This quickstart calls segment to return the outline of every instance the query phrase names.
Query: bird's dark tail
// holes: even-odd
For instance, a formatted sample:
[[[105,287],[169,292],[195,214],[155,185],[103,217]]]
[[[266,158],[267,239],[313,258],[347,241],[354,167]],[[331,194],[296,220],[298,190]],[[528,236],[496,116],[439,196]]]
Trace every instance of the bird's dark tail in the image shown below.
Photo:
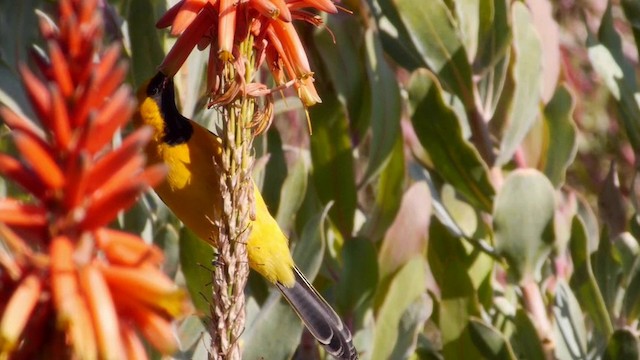
[[[276,285],[286,299],[291,305],[310,332],[327,351],[336,358],[342,360],[354,360],[358,359],[358,355],[352,341],[352,336],[349,330],[332,308],[313,287],[297,267],[294,267],[295,277],[296,283],[290,288],[278,283]]]

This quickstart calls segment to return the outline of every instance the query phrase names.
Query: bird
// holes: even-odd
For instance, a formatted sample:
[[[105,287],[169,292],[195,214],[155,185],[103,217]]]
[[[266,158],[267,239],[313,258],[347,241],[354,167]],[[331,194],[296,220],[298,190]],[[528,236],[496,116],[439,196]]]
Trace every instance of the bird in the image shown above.
[[[212,237],[213,226],[211,221],[222,207],[222,198],[217,181],[219,180],[222,151],[222,142],[219,137],[198,123],[183,116],[177,108],[173,78],[158,71],[156,75],[140,87],[138,94],[138,110],[134,120],[134,126],[146,125],[152,129],[152,136],[145,149],[148,163],[164,163],[168,169],[166,180],[154,189],[160,198],[179,219],[201,239],[213,245]],[[288,240],[268,209],[258,188],[252,180],[254,192],[255,218],[247,244],[249,266],[277,287],[310,332],[329,354],[337,359],[352,360],[359,358],[349,329],[333,309],[312,285],[294,263],[288,245]]]

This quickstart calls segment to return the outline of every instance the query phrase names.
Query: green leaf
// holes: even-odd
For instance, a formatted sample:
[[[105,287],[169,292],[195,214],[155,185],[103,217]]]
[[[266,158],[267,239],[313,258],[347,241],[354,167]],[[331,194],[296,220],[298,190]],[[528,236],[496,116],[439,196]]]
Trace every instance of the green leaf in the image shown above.
[[[585,227],[579,216],[575,216],[572,222],[571,235],[569,246],[570,252],[574,267],[574,272],[570,280],[570,284],[575,293],[581,306],[590,317],[596,328],[607,338],[612,335],[613,329],[612,324],[603,298],[595,278],[592,270],[590,252],[588,246],[588,240]]]
[[[359,235],[371,239],[375,242],[383,237],[387,229],[391,224],[395,218],[399,208],[402,197],[405,178],[405,167],[404,142],[402,137],[397,137],[390,159],[384,167],[375,186],[375,196],[373,208],[368,215],[365,223],[360,230]]]
[[[433,74],[423,69],[415,72],[410,79],[409,93],[413,111],[411,120],[418,139],[429,155],[436,171],[473,205],[487,212],[491,210],[494,191],[488,177],[488,168],[480,158],[477,151],[463,138],[458,118],[451,108],[444,101],[441,89]]]
[[[640,153],[640,96],[637,92],[636,80],[634,67],[626,59],[622,49],[622,42],[619,35],[615,29],[610,2],[603,16],[598,34],[599,44],[594,38],[592,34],[588,33],[587,43],[588,49],[588,54],[595,71],[602,77],[607,87],[616,100],[618,111],[630,142],[636,153]]]
[[[640,358],[640,344],[636,335],[628,329],[617,329],[610,339],[606,349],[603,355],[603,360],[617,360],[636,359]]]
[[[0,1],[0,44],[2,44],[2,52],[0,52],[0,62],[8,68],[13,69],[17,69],[18,63],[25,63],[27,59],[30,46],[39,40],[39,33],[38,18],[34,9],[42,9],[46,2],[42,0],[25,0],[21,1]]]
[[[392,352],[388,359],[405,359],[415,351],[418,336],[422,333],[425,326],[425,322],[429,319],[433,310],[433,299],[426,294],[422,294],[411,304],[403,314],[398,325],[398,335],[396,343]]]
[[[471,70],[465,49],[461,40],[461,35],[455,25],[455,21],[444,2],[440,0],[425,1],[421,0],[395,0],[394,2],[401,18],[408,31],[410,38],[425,62],[432,71],[438,75],[445,87],[461,99],[467,110],[475,109]]]
[[[425,269],[425,263],[423,258],[419,256],[414,258],[403,266],[394,276],[390,282],[383,300],[377,312],[374,343],[371,359],[379,359],[383,360],[388,359],[393,350],[399,335],[398,327],[403,314],[418,297],[425,292],[426,288]]]
[[[321,266],[325,251],[325,237],[324,224],[326,220],[329,209],[329,205],[319,213],[311,217],[304,226],[300,239],[293,250],[292,255],[295,262],[310,282],[313,282]]]
[[[634,35],[637,50],[640,57],[640,3],[635,0],[622,0],[621,4],[624,11],[625,15],[631,26],[632,31]]]
[[[515,83],[513,103],[508,127],[501,142],[500,152],[496,160],[496,165],[503,165],[510,160],[536,119],[539,111],[542,63],[541,44],[533,24],[530,12],[522,2],[515,2],[512,6],[513,27],[514,35],[513,42],[515,57],[515,62],[513,68]]]
[[[618,168],[615,162],[611,162],[608,173],[601,187],[600,193],[598,195],[598,208],[602,223],[607,226],[607,230],[612,238],[625,231],[627,219],[627,205],[625,197],[622,192],[620,184],[620,180],[618,174]]]
[[[155,1],[149,0],[136,0],[134,1],[129,1],[129,5],[127,21],[129,34],[129,39],[131,46],[132,72],[134,80],[134,84],[136,88],[155,74],[157,68],[164,58],[164,52],[155,24],[155,16],[156,10],[154,6]]]
[[[177,329],[176,334],[178,336],[181,352],[180,354],[174,354],[174,357],[179,358],[187,357],[193,359],[194,350],[198,347],[203,340],[202,338],[204,333],[207,332],[200,318],[192,315],[181,321]]]
[[[518,359],[546,359],[545,354],[543,350],[541,342],[535,327],[526,312],[522,309],[518,309],[514,319],[515,331],[510,339],[514,351]]]
[[[583,359],[587,358],[587,332],[585,326],[581,309],[574,295],[569,287],[563,279],[559,279],[557,284],[553,308],[552,309],[555,321],[554,323],[555,341],[556,346],[555,351],[556,358],[561,359]]]
[[[428,261],[434,277],[441,291],[441,300],[438,304],[437,323],[440,331],[443,347],[442,352],[445,359],[472,359],[481,358],[481,354],[473,344],[468,326],[470,318],[480,316],[480,307],[474,287],[468,271],[472,261],[461,239],[452,236],[446,228],[437,221],[433,221],[430,227],[428,250]]]
[[[494,124],[499,123],[503,123],[502,118],[503,112],[499,112],[499,118],[495,117],[496,111],[499,110],[498,106],[502,102],[505,109],[504,103],[510,103],[512,99],[513,93],[504,90],[510,90],[505,88],[508,78],[511,55],[508,51],[503,57],[499,59],[493,66],[484,71],[477,85],[482,110],[485,117],[491,119],[490,125],[494,127],[501,127]]]
[[[180,262],[182,271],[184,275],[189,293],[192,301],[199,312],[206,315],[210,314],[210,304],[212,300],[211,287],[212,275],[211,270],[212,262],[215,258],[214,248],[204,241],[200,239],[187,228],[183,227],[180,233]]]
[[[384,278],[394,272],[412,258],[416,256],[420,256],[425,253],[427,242],[427,233],[431,216],[431,197],[429,189],[425,182],[415,182],[407,191],[403,196],[399,211],[394,221],[388,229],[378,252],[380,277]]]
[[[323,98],[323,103],[312,107],[309,112],[314,125],[313,134],[310,138],[310,144],[314,183],[321,201],[326,204],[333,200],[335,202],[330,212],[330,216],[344,237],[349,237],[353,229],[353,224],[356,207],[356,192],[351,145],[348,128],[348,122],[342,107],[335,97],[325,94]]]
[[[493,4],[492,0],[459,0],[454,2],[454,14],[458,24],[460,35],[460,39],[463,44],[470,59],[474,59],[478,48],[478,43],[480,36],[480,23],[486,26],[486,22],[493,16]]]
[[[380,41],[373,29],[368,29],[365,35],[366,53],[366,67],[371,96],[375,100],[371,102],[371,130],[372,134],[368,165],[360,183],[365,184],[379,173],[390,158],[396,141],[400,136],[401,95],[394,71],[387,65]]]
[[[272,294],[261,308],[258,314],[251,323],[246,323],[246,330],[241,337],[244,344],[243,351],[243,358],[248,359],[290,359],[298,346],[303,329],[302,323],[286,301],[281,298],[280,293],[272,292]]]
[[[415,355],[409,358],[411,360],[444,360],[444,358],[439,350],[435,344],[422,333],[418,337],[417,345]]]
[[[175,226],[169,223],[164,223],[155,232],[153,236],[153,242],[163,250],[165,258],[163,265],[162,264],[163,270],[169,277],[174,278],[180,266],[180,236]]]
[[[636,268],[632,275],[626,290],[624,294],[623,307],[623,315],[626,319],[628,324],[633,322],[640,317],[640,269]]]
[[[281,229],[285,231],[292,229],[295,222],[296,214],[300,208],[307,190],[308,170],[307,161],[304,156],[300,156],[283,183],[279,203],[280,205],[277,214],[276,219]]]
[[[480,0],[480,20],[478,36],[478,50],[473,64],[474,72],[483,74],[488,69],[494,68],[499,61],[507,56],[510,43],[513,35],[511,27],[509,25],[509,14],[506,0]]]
[[[616,303],[620,284],[620,280],[622,276],[622,266],[620,258],[613,247],[605,228],[601,236],[598,248],[596,252],[592,254],[592,263],[594,275],[610,316],[612,319],[616,318],[618,313]]]
[[[352,16],[328,16],[327,21],[327,26],[315,32],[314,41],[319,49],[323,49],[318,53],[321,57],[339,100],[346,106],[350,121],[351,131],[356,131],[361,138],[369,129],[371,114],[371,92],[365,67],[365,42],[363,28],[357,18]]]
[[[42,9],[46,1],[38,0],[26,0],[22,1],[0,1],[0,104],[6,106],[18,114],[23,114],[32,121],[37,122],[36,117],[31,108],[31,104],[26,95],[20,76],[17,71],[18,63],[28,64],[28,55],[34,44],[42,44],[43,41],[39,38],[38,18],[34,9]]]
[[[546,177],[535,169],[518,169],[511,173],[506,179],[495,200],[495,207],[493,215],[495,234],[496,250],[505,257],[509,266],[507,272],[512,281],[521,282],[539,278],[539,270],[552,248],[552,244],[554,240],[553,221],[555,207],[554,188]]]
[[[490,359],[516,359],[510,344],[503,334],[499,330],[477,318],[471,318],[469,324],[470,335],[473,342],[485,358]]]
[[[346,242],[343,248],[342,256],[344,264],[340,281],[337,285],[336,294],[336,301],[341,313],[348,314],[355,312],[364,312],[370,309],[371,301],[377,287],[378,281],[378,268],[376,251],[371,241],[366,238],[356,238]]]
[[[410,71],[426,66],[425,62],[412,41],[409,32],[402,21],[398,12],[395,2],[391,0],[368,0],[372,12],[381,31],[380,35],[381,41],[387,53],[399,64],[404,68]]]
[[[556,188],[560,186],[564,183],[566,170],[573,161],[577,151],[577,128],[573,121],[573,115],[574,105],[573,96],[563,84],[556,91],[553,97],[547,104],[544,110],[544,119],[545,125],[548,130],[548,139],[549,143],[544,164],[544,173]]]

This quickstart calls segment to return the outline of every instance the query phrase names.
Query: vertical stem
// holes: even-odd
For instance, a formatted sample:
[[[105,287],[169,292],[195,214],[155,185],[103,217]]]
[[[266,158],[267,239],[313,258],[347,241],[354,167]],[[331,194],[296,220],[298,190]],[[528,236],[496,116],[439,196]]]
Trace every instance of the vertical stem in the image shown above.
[[[256,106],[254,98],[246,96],[240,96],[222,108],[224,119],[221,137],[223,146],[221,163],[214,166],[221,166],[219,184],[222,197],[221,211],[216,209],[214,240],[218,254],[217,265],[213,270],[213,294],[211,306],[212,323],[209,329],[212,337],[210,358],[218,360],[229,359],[238,360],[242,359],[239,339],[244,329],[245,319],[245,305],[244,290],[249,272],[246,245],[250,234],[251,218],[253,206],[253,186],[250,175],[253,159],[251,153],[253,134],[250,126]],[[234,64],[242,69],[235,69],[233,62],[226,62],[224,70],[224,85],[227,91],[234,82],[241,81],[241,86],[252,81],[254,68],[253,45],[253,38],[250,36],[240,44],[240,60]]]
[[[535,281],[531,280],[521,286],[523,297],[523,304],[525,309],[529,315],[535,327],[541,342],[543,350],[547,359],[554,359],[555,345],[552,336],[553,327],[549,320],[543,298],[538,285]]]

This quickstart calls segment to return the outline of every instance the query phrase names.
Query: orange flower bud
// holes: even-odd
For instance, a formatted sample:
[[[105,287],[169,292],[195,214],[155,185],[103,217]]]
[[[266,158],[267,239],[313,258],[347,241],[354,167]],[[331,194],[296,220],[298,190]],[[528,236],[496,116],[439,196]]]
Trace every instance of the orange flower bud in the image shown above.
[[[96,332],[100,358],[107,359],[125,359],[125,351],[120,334],[119,321],[113,301],[111,293],[103,276],[99,269],[95,265],[91,264],[82,268],[79,275],[82,291],[85,296],[93,320],[93,324]]]
[[[4,357],[16,346],[21,335],[37,303],[41,293],[42,287],[41,279],[37,275],[31,274],[21,281],[20,285],[13,293],[9,301],[4,309],[4,313],[0,322],[0,357]]]
[[[63,173],[51,154],[50,150],[46,144],[21,132],[17,131],[14,134],[14,140],[23,157],[39,178],[47,188],[55,190],[61,188],[65,180]]]
[[[102,271],[110,287],[114,293],[114,299],[118,304],[122,298],[144,303],[148,306],[158,309],[162,309],[173,316],[178,316],[184,314],[188,307],[187,297],[184,291],[178,287],[163,273],[156,269],[140,269],[115,266],[103,267]]]

